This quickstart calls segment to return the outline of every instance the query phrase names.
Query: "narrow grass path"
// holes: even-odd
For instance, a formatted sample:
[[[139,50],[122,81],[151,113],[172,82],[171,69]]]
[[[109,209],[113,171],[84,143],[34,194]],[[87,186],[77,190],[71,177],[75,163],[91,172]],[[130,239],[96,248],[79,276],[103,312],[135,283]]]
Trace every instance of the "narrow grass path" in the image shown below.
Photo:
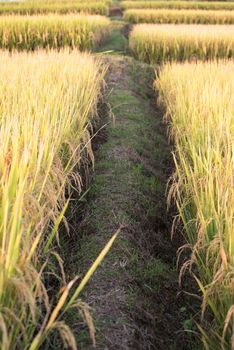
[[[171,226],[171,217],[167,213],[165,194],[167,180],[171,174],[171,155],[162,121],[162,112],[156,109],[151,87],[153,72],[151,68],[126,57],[110,57],[109,61],[108,86],[106,101],[111,107],[114,117],[114,123],[110,123],[106,129],[106,142],[102,144],[97,153],[94,180],[87,199],[88,201],[82,225],[81,240],[77,249],[77,255],[72,257],[69,270],[75,269],[73,274],[77,273],[77,261],[82,273],[92,263],[111,236],[121,225],[125,227],[112,249],[88,285],[82,299],[91,306],[96,329],[97,349],[190,349],[189,340],[184,334],[185,323],[190,312],[184,295],[179,293],[178,278],[175,268],[176,264],[176,247],[172,244],[170,236]],[[84,350],[93,348],[87,331],[77,329],[79,347]]]
[[[96,272],[86,288],[82,298],[90,307],[96,330],[97,350],[151,349],[166,350],[181,349],[192,349],[191,340],[184,331],[190,327],[190,316],[191,310],[187,298],[179,288],[176,267],[176,250],[179,244],[176,240],[171,241],[171,232],[172,216],[167,211],[165,194],[167,182],[173,171],[172,159],[165,128],[162,124],[163,112],[157,108],[152,85],[154,78],[153,67],[137,62],[130,57],[118,55],[125,51],[126,41],[121,32],[122,23],[118,21],[114,24],[112,36],[102,51],[113,50],[114,55],[105,57],[109,67],[104,105],[111,113],[105,113],[107,126],[102,137],[106,140],[100,144],[96,155],[95,171],[91,187],[86,198],[86,204],[82,222],[79,226],[79,238],[74,240],[70,256],[66,260],[66,266],[71,278],[77,274],[77,268],[81,274],[86,271],[115,231],[123,224],[124,228],[110,252]],[[79,348],[85,350],[94,349],[87,330],[75,312],[70,317],[69,323],[76,333]]]
[[[109,37],[103,46],[99,47],[96,52],[99,53],[105,53],[113,55],[122,55],[126,53],[128,46],[128,41],[124,35],[124,31],[125,23],[120,19],[116,19],[112,20],[112,31]]]

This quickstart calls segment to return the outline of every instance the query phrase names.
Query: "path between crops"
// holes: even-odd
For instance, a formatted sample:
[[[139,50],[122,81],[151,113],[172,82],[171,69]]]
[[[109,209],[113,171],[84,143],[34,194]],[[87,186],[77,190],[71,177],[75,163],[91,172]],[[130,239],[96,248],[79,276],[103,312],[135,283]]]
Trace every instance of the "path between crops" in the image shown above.
[[[176,250],[179,244],[176,240],[171,241],[172,214],[167,212],[165,194],[167,181],[173,171],[171,151],[167,141],[166,130],[162,123],[163,112],[157,107],[152,85],[155,73],[150,66],[134,61],[131,57],[117,55],[105,57],[110,66],[107,76],[107,88],[101,117],[105,119],[104,123],[109,123],[105,129],[99,136],[95,167],[91,188],[88,193],[81,223],[74,228],[80,233],[67,248],[66,268],[71,278],[77,274],[77,268],[82,274],[86,271],[115,231],[123,224],[124,228],[111,250],[85,289],[81,299],[89,304],[95,325],[98,350],[131,349],[192,349],[189,338],[184,331],[185,324],[189,319],[191,311],[185,294],[179,289],[176,268]],[[93,348],[87,329],[76,313],[69,315],[69,324],[75,332],[80,349],[88,350]],[[115,52],[123,52],[126,42],[121,33],[121,24],[116,22],[112,37],[103,50],[109,50],[113,43]],[[106,112],[110,107],[114,118]]]

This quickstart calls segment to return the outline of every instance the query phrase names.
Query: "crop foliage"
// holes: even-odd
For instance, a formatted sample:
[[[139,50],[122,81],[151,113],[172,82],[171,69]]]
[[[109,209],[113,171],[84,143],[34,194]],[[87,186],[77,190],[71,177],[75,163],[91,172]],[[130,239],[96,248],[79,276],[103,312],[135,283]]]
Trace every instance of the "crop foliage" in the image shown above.
[[[108,6],[107,2],[94,0],[89,1],[73,0],[74,1],[69,0],[63,1],[56,0],[52,1],[36,1],[34,2],[30,1],[14,2],[10,2],[0,3],[0,15],[7,15],[11,14],[26,15],[45,14],[52,13],[64,14],[71,13],[83,12],[91,14],[108,15]]]
[[[109,33],[110,27],[110,22],[108,18],[97,15],[92,16],[86,15],[55,15],[30,16],[19,16],[15,15],[11,16],[4,16],[0,17],[0,47],[9,50],[34,50],[38,48],[49,48],[58,49],[66,47],[77,48],[81,50],[92,49],[99,45],[106,37]]]
[[[123,1],[122,0],[121,5],[123,9],[144,9],[151,9],[157,9],[162,8],[167,9],[165,8],[172,9],[198,9],[223,10],[234,10],[234,2],[228,1],[219,2],[217,1],[182,1],[178,0],[172,1],[171,0],[165,1],[157,0],[159,1]]]
[[[160,63],[165,61],[204,60],[227,58],[232,58],[234,55],[234,25],[192,25],[180,24],[176,25],[172,24],[137,24],[133,29],[130,35],[129,43],[130,49],[136,58],[151,63]]]
[[[0,318],[0,342],[4,350],[26,349],[35,350],[44,344],[49,334],[56,329],[72,349],[76,349],[74,337],[63,321],[63,314],[69,292],[76,280],[67,284],[65,278],[59,279],[53,289],[52,296],[46,289],[48,280],[57,280],[57,276],[51,267],[50,259],[55,260],[62,266],[61,258],[52,249],[55,236],[58,240],[58,226],[63,217],[74,187],[79,194],[82,184],[79,169],[82,158],[93,159],[90,143],[90,124],[96,113],[97,102],[100,96],[105,68],[101,63],[88,54],[82,54],[75,50],[74,51],[23,53],[0,52],[0,150]],[[74,296],[69,303],[70,307],[83,307]],[[53,297],[53,306],[50,302]]]
[[[234,307],[233,290],[234,262],[234,223],[233,219],[234,197],[234,77],[234,62],[221,62],[202,63],[168,64],[164,66],[155,86],[160,91],[160,99],[167,110],[167,118],[175,145],[174,157],[176,168],[176,175],[169,195],[174,197],[185,229],[188,243],[183,248],[191,251],[191,259],[182,267],[182,272],[196,264],[199,273],[196,279],[203,295],[202,312],[202,318],[206,315],[208,310],[209,320],[208,331],[201,329],[205,349],[231,349],[233,344]],[[212,323],[210,317],[211,313],[213,317]]]
[[[222,10],[218,11],[210,10],[187,10],[165,9],[132,9],[124,11],[124,20],[128,22],[136,24],[139,23],[146,23],[169,24],[171,23],[176,24],[184,23],[187,24],[234,24],[234,12]]]

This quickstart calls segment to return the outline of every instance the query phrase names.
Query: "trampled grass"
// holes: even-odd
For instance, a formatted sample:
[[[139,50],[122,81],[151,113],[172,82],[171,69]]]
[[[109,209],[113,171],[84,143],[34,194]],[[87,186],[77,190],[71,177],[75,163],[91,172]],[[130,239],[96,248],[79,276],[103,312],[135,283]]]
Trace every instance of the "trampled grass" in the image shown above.
[[[174,1],[162,1],[158,0],[160,1],[123,1],[122,0],[121,5],[123,9],[151,8],[155,8],[182,9],[200,9],[221,10],[234,10],[234,2],[229,1],[231,2],[205,1],[182,1],[178,0]]]
[[[190,25],[180,24],[182,25],[164,24],[139,24],[133,27],[133,30],[130,35],[129,46],[132,52],[137,59],[152,63],[160,63],[166,61],[170,61],[177,60],[181,61],[188,60],[206,60],[213,59],[230,58],[234,56],[234,25]]]
[[[11,16],[4,16],[0,17],[0,48],[12,50],[33,50],[37,48],[50,48],[59,49],[65,47],[77,48],[81,50],[87,49],[91,49],[99,45],[106,37],[109,33],[110,22],[108,18],[102,16],[74,15],[59,15],[25,16],[20,16],[15,15]]]
[[[234,11],[226,11],[222,10],[218,11],[208,10],[187,10],[165,9],[131,9],[124,12],[124,20],[128,22],[136,24],[139,23],[156,23],[160,24],[165,23],[166,24],[172,23],[177,24],[181,23],[192,24],[234,24]]]
[[[0,14],[3,15],[13,14],[28,15],[40,14],[55,13],[63,14],[72,13],[83,12],[91,14],[108,15],[108,4],[105,0],[100,1],[96,0],[87,1],[73,0],[75,1],[69,0],[63,2],[58,0],[51,1],[53,0],[48,1],[42,0],[44,1],[34,1],[36,2],[29,1],[4,3],[0,3]]]
[[[65,191],[69,195],[70,184],[76,184],[78,192],[81,184],[78,168],[81,157],[92,157],[88,127],[91,117],[95,115],[97,103],[100,95],[105,67],[98,61],[88,54],[81,54],[77,51],[45,52],[39,51],[35,53],[0,53],[0,144],[1,148],[0,159],[0,337],[2,349],[25,349],[36,350],[46,338],[49,332],[56,328],[69,343],[72,349],[76,349],[74,339],[61,318],[61,312],[73,283],[69,283],[63,290],[60,299],[55,287],[53,291],[53,300],[58,300],[56,307],[51,309],[50,301],[44,285],[44,273],[45,265],[51,279],[52,274],[47,263],[52,242],[67,205]],[[76,302],[74,295],[69,304]],[[66,285],[64,280],[60,284]]]
[[[234,261],[234,223],[233,219],[234,197],[234,159],[233,155],[234,145],[234,66],[233,62],[214,62],[212,63],[192,63],[165,65],[156,83],[156,87],[160,92],[161,99],[166,107],[172,136],[175,142],[175,151],[174,158],[176,166],[176,181],[172,188],[171,193],[175,198],[187,234],[188,244],[185,248],[191,249],[191,261],[183,267],[188,268],[191,264],[196,264],[199,272],[198,283],[203,295],[203,315],[208,308],[213,317],[214,321],[209,318],[208,329],[202,335],[206,349],[233,349],[234,306],[233,291]]]

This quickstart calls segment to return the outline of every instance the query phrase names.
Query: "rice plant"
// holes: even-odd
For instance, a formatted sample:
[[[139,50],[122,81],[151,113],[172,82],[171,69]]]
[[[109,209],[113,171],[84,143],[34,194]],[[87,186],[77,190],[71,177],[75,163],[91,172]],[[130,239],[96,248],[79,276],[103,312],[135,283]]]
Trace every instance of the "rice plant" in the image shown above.
[[[176,168],[176,177],[170,193],[174,195],[187,237],[188,243],[185,248],[191,250],[191,260],[183,266],[183,270],[195,264],[199,273],[196,279],[203,295],[202,312],[203,317],[208,313],[209,321],[206,329],[200,328],[205,349],[233,349],[234,325],[234,296],[233,292],[234,262],[234,223],[233,219],[234,197],[234,68],[233,62],[220,62],[202,63],[168,64],[164,66],[155,86],[160,91],[160,99],[166,109],[172,137],[175,143],[174,157]]]
[[[75,1],[69,0],[63,2],[58,0],[51,1],[47,1],[36,1],[34,2],[30,1],[14,2],[10,2],[0,3],[0,14],[3,15],[13,14],[28,15],[41,14],[54,13],[63,14],[72,13],[83,12],[91,14],[108,15],[108,4],[105,0],[100,1],[96,0],[87,1],[73,0]]]
[[[124,11],[124,20],[128,22],[136,24],[139,23],[146,23],[171,24],[169,23],[178,24],[182,23],[191,24],[234,24],[234,12],[221,10],[220,11],[208,10],[187,10],[165,9],[132,9]]]
[[[143,9],[152,8],[156,9],[160,8],[169,9],[200,9],[221,10],[234,10],[234,2],[230,1],[225,2],[211,1],[182,1],[178,0],[174,1],[169,0],[159,1],[161,0],[157,1],[123,1],[122,0],[121,5],[123,9],[135,9],[139,8]]]
[[[0,48],[11,50],[34,50],[38,48],[50,48],[59,49],[65,47],[77,48],[81,50],[94,48],[100,44],[106,37],[109,33],[110,25],[110,21],[105,17],[100,16],[76,15],[70,15],[20,16],[4,16],[0,17]]]
[[[181,61],[188,60],[203,60],[227,58],[232,58],[234,55],[234,25],[182,25],[165,24],[160,25],[154,24],[137,24],[133,29],[130,35],[129,46],[133,54],[137,59],[152,63],[160,63],[166,61],[172,61],[177,60]]]
[[[76,348],[74,337],[62,320],[63,309],[70,291],[75,281],[68,283],[63,279],[61,294],[54,288],[53,293],[53,302],[58,301],[53,309],[44,283],[51,247],[68,203],[71,185],[75,186],[79,193],[81,186],[79,167],[81,157],[92,157],[88,127],[91,122],[91,117],[95,116],[97,103],[101,93],[103,78],[106,68],[101,63],[88,54],[82,54],[76,51],[47,52],[39,51],[35,53],[0,53],[0,166],[0,335],[1,349],[8,350],[25,349],[36,350],[41,346],[50,332],[57,329],[72,349]],[[83,306],[76,298],[88,277],[86,279],[66,307]],[[52,253],[55,258],[60,259],[56,254]]]

